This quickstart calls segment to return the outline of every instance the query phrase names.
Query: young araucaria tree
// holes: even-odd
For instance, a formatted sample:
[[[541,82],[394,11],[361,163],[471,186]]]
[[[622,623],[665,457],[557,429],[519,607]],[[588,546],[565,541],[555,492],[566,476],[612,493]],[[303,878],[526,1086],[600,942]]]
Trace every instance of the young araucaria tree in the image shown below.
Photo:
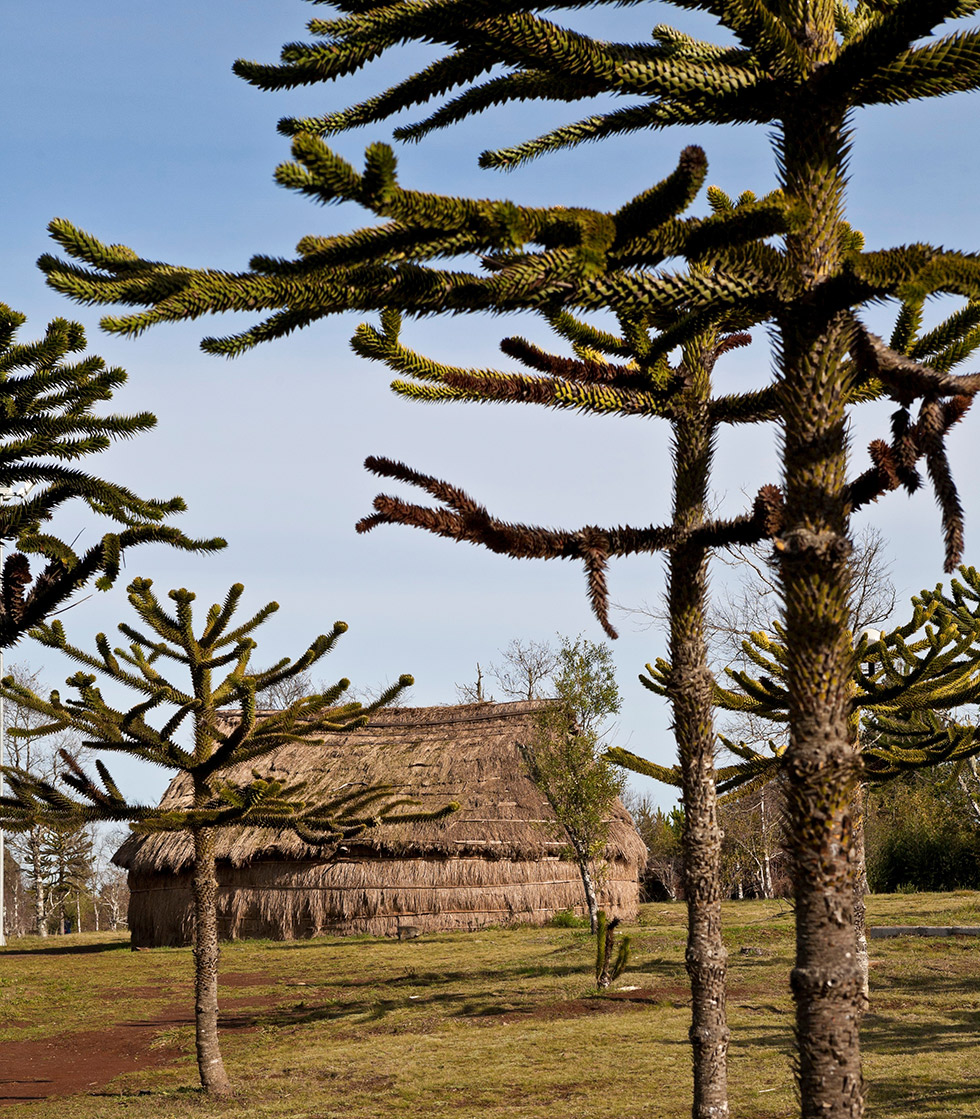
[[[385,785],[340,792],[327,801],[307,798],[304,783],[288,784],[253,767],[286,743],[309,742],[365,724],[373,712],[391,702],[413,679],[405,675],[369,706],[340,701],[350,682],[344,678],[323,694],[302,696],[277,713],[258,713],[255,693],[302,673],[328,653],[347,626],[339,621],[294,661],[287,658],[266,669],[250,671],[254,630],[279,607],[271,602],[243,623],[233,620],[244,588],[233,585],[223,604],[212,605],[199,632],[195,632],[192,606],[195,596],[187,590],[171,590],[172,613],[156,598],[149,579],[137,579],[127,589],[142,628],[119,623],[130,646],[113,650],[105,634],[98,635],[94,654],[70,644],[59,621],[34,629],[36,639],[139,694],[139,701],[125,711],[107,704],[94,676],[82,670],[67,680],[79,697],[65,700],[55,691],[46,699],[7,676],[0,689],[4,697],[41,714],[49,721],[33,734],[72,728],[81,734],[86,747],[124,753],[175,770],[186,778],[185,803],[159,807],[126,801],[102,761],[96,761],[97,777],[91,776],[66,755],[68,792],[21,770],[6,769],[12,795],[0,799],[0,822],[15,831],[39,820],[50,824],[129,820],[136,832],[184,831],[193,835],[193,877],[196,1045],[201,1084],[210,1095],[226,1096],[231,1090],[218,1045],[218,954],[215,849],[217,829],[232,826],[291,828],[306,842],[328,852],[339,842],[386,822],[434,818],[432,814],[415,813]],[[160,671],[161,662],[181,665],[188,682],[173,683]],[[435,816],[455,810],[452,804]]]
[[[944,449],[944,436],[979,384],[898,356],[865,330],[855,315],[865,303],[895,297],[920,303],[931,294],[980,294],[980,260],[920,244],[866,253],[846,231],[844,203],[853,114],[860,108],[940,96],[980,86],[979,29],[967,26],[944,38],[930,38],[945,23],[980,11],[978,0],[670,0],[714,15],[729,37],[722,47],[659,25],[649,43],[609,43],[563,28],[537,12],[621,4],[621,0],[563,0],[547,5],[501,0],[336,0],[341,17],[310,23],[318,43],[288,45],[279,66],[239,63],[237,72],[263,88],[283,88],[343,77],[409,40],[446,48],[426,69],[352,109],[281,124],[294,138],[295,163],[279,170],[280,181],[320,199],[351,198],[389,220],[387,225],[338,238],[305,238],[297,261],[256,257],[251,271],[238,276],[155,264],[122,247],[103,245],[61,221],[52,226],[59,243],[89,269],[47,258],[41,261],[53,286],[79,299],[149,308],[105,321],[110,329],[134,333],[154,322],[190,318],[212,310],[269,311],[268,319],[239,337],[207,343],[214,352],[233,353],[342,309],[397,309],[413,314],[539,306],[555,313],[608,309],[661,326],[663,355],[737,315],[772,323],[776,340],[774,403],[781,431],[783,505],[775,535],[785,607],[790,743],[786,762],[798,933],[792,984],[796,1001],[801,1105],[805,1119],[855,1119],[864,1111],[858,1028],[862,996],[855,956],[850,808],[860,769],[847,718],[853,651],[847,622],[852,488],[847,481],[847,404],[860,384],[880,383],[899,405],[892,442],[875,447],[876,484],[908,485],[907,449],[919,438],[942,509],[948,570],[959,560],[963,520]],[[363,177],[332,154],[318,136],[377,121],[456,89],[457,93],[420,123],[397,130],[400,138],[415,139],[494,105],[530,99],[570,102],[606,94],[635,100],[482,158],[488,167],[512,167],[547,152],[612,135],[698,123],[762,125],[772,135],[784,205],[778,229],[766,211],[703,227],[651,220],[653,192],[618,212],[619,223],[584,211],[538,211],[399,191],[389,149],[374,145]],[[553,553],[585,558],[598,601],[606,558],[650,544],[651,535],[587,531],[548,542]],[[483,258],[489,277],[426,266],[468,252]],[[487,518],[479,506],[460,500],[456,515],[471,526]],[[689,272],[660,271],[668,257],[694,262]],[[535,263],[522,254],[528,242],[544,249]],[[780,245],[759,241],[780,232]]]
[[[142,499],[124,487],[79,470],[77,460],[106,449],[114,439],[127,438],[154,427],[157,419],[149,413],[99,416],[92,411],[126,381],[125,370],[108,367],[95,355],[68,360],[85,349],[85,334],[81,325],[58,318],[49,324],[44,339],[27,344],[15,342],[15,333],[26,317],[0,303],[0,541],[15,546],[6,556],[0,578],[0,648],[9,648],[32,627],[44,620],[95,575],[98,589],[108,589],[118,576],[123,551],[140,543],[163,542],[180,549],[210,551],[225,546],[221,539],[194,541],[165,521],[186,508],[181,497],[167,500]],[[40,526],[70,500],[83,499],[94,512],[115,522],[115,528],[82,553]],[[39,556],[46,564],[32,580],[30,555]]]

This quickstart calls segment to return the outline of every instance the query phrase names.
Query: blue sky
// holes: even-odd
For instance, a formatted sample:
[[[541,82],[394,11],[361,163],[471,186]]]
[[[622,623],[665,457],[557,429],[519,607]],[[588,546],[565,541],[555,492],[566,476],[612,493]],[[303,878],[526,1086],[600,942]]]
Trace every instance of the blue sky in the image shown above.
[[[397,527],[358,537],[352,531],[379,487],[360,465],[368,454],[385,454],[456,482],[505,518],[574,528],[589,523],[659,523],[668,516],[670,468],[666,427],[638,420],[584,418],[502,406],[423,407],[393,397],[383,369],[355,358],[347,344],[358,318],[343,316],[229,363],[199,353],[200,336],[239,329],[237,319],[159,327],[131,342],[99,331],[99,310],[75,306],[46,288],[33,262],[51,247],[44,228],[52,216],[66,217],[98,236],[175,263],[241,269],[254,251],[288,256],[301,235],[351,229],[365,222],[355,207],[318,208],[274,185],[271,172],[289,153],[274,124],[283,114],[316,114],[355,101],[425,61],[424,51],[407,51],[340,85],[272,94],[255,91],[230,73],[235,57],[274,61],[283,42],[305,38],[305,21],[328,11],[299,0],[175,0],[163,7],[111,0],[85,5],[52,0],[41,8],[5,0],[0,62],[6,174],[2,182],[2,300],[29,315],[21,338],[36,338],[54,315],[84,322],[91,350],[129,371],[130,383],[116,401],[118,411],[154,410],[158,430],[107,454],[100,469],[147,495],[184,495],[187,532],[226,535],[231,545],[220,557],[193,558],[154,548],[131,554],[128,573],[152,576],[159,590],[188,585],[207,607],[234,581],[245,582],[249,606],[275,598],[283,609],[258,635],[264,658],[296,653],[338,617],[352,628],[324,666],[324,674],[370,685],[408,671],[416,675],[415,704],[453,702],[455,686],[515,637],[540,640],[561,633],[602,638],[587,606],[582,571],[570,564],[516,562]],[[477,169],[479,151],[531,135],[582,111],[579,106],[503,109],[398,153],[404,184],[470,195],[612,207],[668,173],[685,143],[702,143],[710,161],[709,181],[732,193],[774,185],[773,160],[762,129],[686,129],[619,140],[551,157],[509,176]],[[980,248],[975,186],[980,179],[976,95],[860,114],[856,119],[848,209],[872,248],[919,240],[971,251]],[[664,653],[664,635],[619,614],[620,640],[614,648],[625,703],[614,741],[666,764],[672,757],[668,710],[635,681],[645,663]],[[942,578],[939,520],[931,495],[891,495],[859,521],[876,525],[888,539],[901,598]],[[517,332],[548,341],[538,323],[481,316],[406,326],[406,337],[424,352],[463,364],[499,364],[498,339]],[[760,484],[777,479],[775,433],[728,434],[720,440],[717,486],[720,508],[737,512]],[[579,13],[575,24],[609,37],[643,38],[658,21],[705,29],[702,18],[652,2],[623,12]],[[612,565],[612,599],[627,607],[656,602],[663,590],[663,561],[645,556]],[[951,438],[951,455],[967,509],[967,562],[980,529],[975,416]],[[69,634],[82,643],[128,616],[122,586],[83,602],[64,618]],[[730,389],[765,384],[772,374],[766,338],[729,357],[717,380]],[[885,405],[854,418],[854,470],[864,468],[866,442],[883,431]],[[335,145],[352,161],[389,130],[376,126],[340,139]],[[26,643],[14,656],[46,667],[55,686],[69,669]],[[61,524],[66,533],[99,531],[92,518],[78,511]],[[133,776],[146,795],[156,795],[166,777]],[[881,308],[871,322],[886,330],[891,311]]]

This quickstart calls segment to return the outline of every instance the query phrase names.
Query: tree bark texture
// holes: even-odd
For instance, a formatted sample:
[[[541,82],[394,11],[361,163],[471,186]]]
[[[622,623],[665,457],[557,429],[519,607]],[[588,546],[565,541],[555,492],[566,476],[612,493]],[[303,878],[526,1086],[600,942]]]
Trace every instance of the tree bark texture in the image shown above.
[[[579,845],[573,842],[573,847],[575,851],[582,881],[590,924],[590,930],[592,935],[596,934],[598,926],[598,906],[594,882],[590,868],[589,859]]]
[[[863,1009],[867,1010],[870,1000],[869,971],[869,954],[867,936],[867,921],[865,898],[869,892],[866,862],[864,785],[859,782],[852,806],[852,814],[854,822],[854,854],[855,862],[854,895],[855,928],[857,947],[857,958],[862,987]]]
[[[217,883],[215,864],[215,834],[212,828],[199,828],[194,831],[195,857],[193,879],[193,889],[195,912],[194,953],[195,969],[195,1014],[197,1059],[202,1086],[209,1096],[224,1097],[231,1095],[231,1087],[221,1057],[218,1033],[218,968],[219,956],[216,913]]]
[[[41,838],[40,829],[36,827],[29,832],[29,846],[31,870],[34,884],[34,910],[33,917],[34,933],[45,938],[48,934],[46,918],[46,899],[43,878],[43,863],[41,851]]]
[[[669,690],[682,777],[685,818],[683,836],[684,885],[688,909],[688,936],[685,962],[692,989],[692,1020],[690,1030],[694,1069],[693,1119],[727,1119],[729,1112],[727,1084],[727,1052],[730,1034],[726,1009],[726,953],[721,934],[720,876],[722,835],[717,816],[712,695],[704,633],[707,598],[707,555],[704,546],[695,544],[685,535],[705,520],[713,437],[707,406],[710,389],[710,360],[705,349],[692,343],[683,355],[691,384],[675,418],[673,428],[674,484],[674,525],[679,537],[668,558],[668,600],[672,673]]]
[[[786,112],[779,142],[784,190],[802,217],[801,226],[786,238],[795,291],[778,321],[782,354],[783,454],[785,517],[779,540],[785,611],[790,738],[787,756],[787,792],[797,920],[796,963],[791,979],[796,1006],[801,1106],[804,1119],[859,1119],[863,1114],[863,1089],[858,1026],[863,1000],[854,921],[855,872],[852,805],[860,769],[856,737],[848,732],[849,681],[853,658],[849,620],[848,509],[845,496],[847,445],[845,402],[849,321],[829,304],[834,278],[840,267],[839,232],[842,219],[846,153],[845,118],[818,90],[820,69],[834,54],[834,8],[830,0],[801,3],[797,39],[809,62],[813,85]]]

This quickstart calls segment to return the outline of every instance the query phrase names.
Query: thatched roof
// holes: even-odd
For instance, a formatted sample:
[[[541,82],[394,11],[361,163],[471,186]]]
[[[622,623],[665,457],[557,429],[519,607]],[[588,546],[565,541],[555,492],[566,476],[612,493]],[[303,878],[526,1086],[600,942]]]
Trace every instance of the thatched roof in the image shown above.
[[[563,846],[544,825],[553,817],[546,801],[527,774],[517,744],[529,742],[545,700],[438,707],[393,709],[377,713],[369,726],[343,734],[327,735],[321,742],[283,747],[266,758],[242,768],[241,780],[247,779],[253,768],[287,779],[302,779],[326,797],[345,787],[386,783],[400,796],[414,797],[425,809],[436,809],[456,800],[462,809],[442,821],[384,826],[367,832],[356,840],[356,849],[372,855],[473,856],[530,860],[557,853]],[[304,843],[292,831],[236,827],[219,831],[218,858],[238,867],[256,860],[322,858],[322,852]],[[137,872],[176,872],[189,866],[193,856],[191,837],[180,832],[146,837],[132,835],[113,857],[116,864]],[[645,861],[646,852],[627,812],[617,800],[613,814],[606,858],[638,865]],[[178,776],[165,793],[162,803],[189,802],[189,781]]]

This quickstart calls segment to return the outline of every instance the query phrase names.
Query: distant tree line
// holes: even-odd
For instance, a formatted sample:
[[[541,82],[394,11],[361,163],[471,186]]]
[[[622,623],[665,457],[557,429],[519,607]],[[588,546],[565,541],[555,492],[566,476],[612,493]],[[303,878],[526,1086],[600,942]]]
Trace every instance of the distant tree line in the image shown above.
[[[868,885],[872,893],[949,891],[960,889],[980,889],[980,769],[975,762],[958,771],[955,762],[911,772],[868,791],[865,808],[865,835]],[[784,838],[784,800],[778,780],[744,795],[723,801],[718,814],[724,834],[722,849],[722,890],[729,899],[791,897],[789,858]],[[684,900],[680,835],[683,825],[683,809],[678,806],[665,813],[649,796],[627,793],[625,800],[649,855],[641,879],[642,901]]]
[[[88,826],[56,827],[37,821],[26,831],[6,835],[4,907],[7,936],[40,935],[125,928],[129,891],[125,872],[111,863],[111,856],[123,837],[116,831]],[[24,739],[15,732],[39,725],[41,720],[32,712],[8,701],[5,707],[5,751],[9,764],[33,771],[52,783],[58,780],[67,766],[59,751],[64,750],[78,765],[85,753],[76,736],[61,734]],[[8,673],[22,684],[34,688],[41,686],[40,673],[24,664],[15,664]]]

